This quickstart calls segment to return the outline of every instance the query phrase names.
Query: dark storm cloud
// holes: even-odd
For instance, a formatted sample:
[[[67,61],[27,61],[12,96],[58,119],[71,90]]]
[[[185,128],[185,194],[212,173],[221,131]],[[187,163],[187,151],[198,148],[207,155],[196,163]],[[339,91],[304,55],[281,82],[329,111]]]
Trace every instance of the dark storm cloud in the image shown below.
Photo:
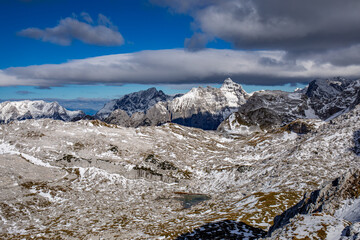
[[[309,58],[310,58],[318,62],[327,62],[337,66],[345,66],[356,65],[360,65],[360,44],[358,44],[350,47],[342,48],[331,50],[321,53],[314,53],[304,57]],[[301,56],[298,58],[302,58]]]
[[[186,49],[187,49],[191,51],[195,51],[204,49],[209,41],[210,40],[208,36],[204,34],[199,33],[195,33],[191,38],[186,38],[184,44]]]
[[[217,37],[230,42],[240,49],[270,49],[285,50],[291,52],[293,56],[306,53],[321,52],[331,49],[349,47],[360,42],[360,1],[356,0],[304,0],[300,1],[278,0],[265,1],[265,0],[188,0],[150,0],[151,2],[162,6],[166,6],[177,12],[187,13],[193,16],[195,25],[206,35],[210,37]]]
[[[42,40],[42,41],[62,45],[70,45],[74,39],[79,40],[87,44],[109,46],[121,45],[124,43],[124,39],[117,29],[106,16],[99,14],[98,19],[98,25],[93,25],[92,23],[93,21],[89,14],[83,12],[81,15],[86,22],[81,21],[75,17],[70,17],[63,19],[61,19],[58,25],[52,28],[41,29],[37,28],[29,28],[22,30],[17,33],[21,36]]]

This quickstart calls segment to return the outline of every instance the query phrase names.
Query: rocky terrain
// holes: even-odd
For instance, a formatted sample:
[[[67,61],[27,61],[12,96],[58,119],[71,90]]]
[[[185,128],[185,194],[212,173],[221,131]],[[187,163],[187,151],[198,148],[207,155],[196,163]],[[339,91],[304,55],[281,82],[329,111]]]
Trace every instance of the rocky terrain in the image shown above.
[[[249,132],[277,128],[298,119],[311,119],[330,120],[353,109],[360,101],[360,80],[350,80],[338,77],[331,79],[315,79],[305,89],[301,89],[294,92],[272,91],[258,91],[248,95],[240,85],[227,78],[220,89],[208,87],[193,88],[190,92],[176,98],[166,100],[165,96],[155,101],[150,93],[144,97],[145,101],[140,107],[134,107],[133,102],[137,102],[140,96],[144,91],[133,93],[135,100],[125,102],[123,99],[129,99],[128,95],[121,99],[109,102],[96,116],[102,116],[101,112],[106,111],[105,118],[101,118],[107,123],[128,127],[155,126],[170,122],[176,123],[181,125],[199,128],[206,130],[217,130],[241,134],[248,134]],[[145,92],[157,92],[155,89],[150,89]],[[145,104],[149,101],[153,104]]]
[[[236,112],[241,105],[245,103],[249,95],[243,90],[241,86],[230,79],[226,79],[220,89],[211,87],[201,88],[203,87],[194,88],[182,96],[177,97],[169,101],[160,101],[150,108],[131,114],[125,111],[124,107],[111,113],[108,118],[105,119],[105,122],[128,127],[151,126],[157,126],[169,122],[177,123],[181,125],[199,128],[206,130],[216,130],[220,123],[226,119],[232,112]]]
[[[280,215],[275,218],[274,223],[268,232],[268,236],[277,239],[289,239],[306,237],[310,237],[324,239],[358,239],[360,236],[360,197],[360,169],[352,169],[347,173],[325,185],[320,189],[306,194],[300,202]]]
[[[353,110],[338,117],[329,122],[307,120],[306,124],[312,127],[308,134],[296,134],[284,126],[267,132],[256,132],[245,135],[238,135],[191,128],[171,123],[155,127],[126,128],[97,121],[64,122],[48,119],[16,121],[0,126],[0,238],[10,239],[33,238],[99,239],[104,238],[133,239],[192,239],[188,236],[204,236],[214,232],[223,231],[225,236],[235,236],[256,239],[271,228],[274,218],[300,201],[306,192],[313,191],[340,176],[360,167],[359,154],[359,133],[360,107],[356,106]],[[320,233],[326,236],[331,232],[348,231],[350,235],[356,236],[356,225],[324,213],[317,221],[320,225],[328,223],[329,227]],[[281,216],[274,221],[281,223],[274,233],[285,239],[293,233]],[[307,224],[317,213],[300,211],[299,219]],[[335,192],[331,187],[327,187],[322,196]],[[348,191],[342,180],[333,187],[342,186]],[[328,206],[315,199],[317,206]],[[344,197],[338,197],[339,201],[349,201]],[[328,203],[335,204],[331,196]]]
[[[346,79],[344,78],[338,77],[333,79],[320,79],[312,81],[308,86],[306,90],[306,95],[309,99],[309,106],[313,109],[315,113],[319,118],[324,120],[335,117],[347,111],[352,108],[359,102],[360,84],[360,79],[355,81]]]
[[[263,91],[247,94],[240,86],[227,78],[221,88],[195,88],[183,96],[170,97],[155,89],[135,93],[109,103],[96,117],[105,117],[104,122],[85,115],[79,111],[71,112],[54,103],[39,101],[5,102],[0,109],[3,123],[0,127],[0,239],[54,238],[59,239],[224,239],[292,239],[296,238],[323,239],[357,239],[360,235],[359,186],[360,170],[360,127],[359,82],[337,78],[329,80],[314,80],[307,88],[291,93],[276,91]],[[220,123],[219,131],[206,131],[202,129],[215,129]]]
[[[96,113],[95,116],[97,118],[103,120],[110,116],[111,113],[116,110],[119,109],[125,112],[129,116],[137,112],[144,112],[153,106],[158,102],[169,101],[181,95],[172,96],[166,95],[163,91],[159,91],[155,88],[150,88],[145,90],[124,95],[124,96],[119,99],[115,99],[105,104],[105,106]]]
[[[342,78],[335,78],[331,79],[321,79],[313,80],[305,89],[291,93],[279,91],[264,91],[254,92],[250,98],[244,104],[240,106],[238,111],[229,116],[218,128],[217,130],[243,134],[248,134],[249,132],[276,128],[287,124],[299,118],[312,119],[330,120],[353,109],[360,101],[360,80],[349,80]]]
[[[70,111],[61,106],[56,102],[47,102],[40,100],[34,101],[26,100],[24,101],[8,101],[0,103],[0,123],[7,123],[15,120],[36,119],[45,118],[49,118],[57,120],[70,121],[75,118],[81,118],[86,115],[81,111]]]
[[[205,87],[194,88],[184,95],[180,94],[171,97],[154,88],[125,95],[121,98],[112,100],[108,103],[93,116],[86,115],[80,111],[68,111],[57,103],[47,103],[39,101],[5,102],[0,107],[0,124],[15,120],[47,118],[66,121],[90,120],[99,119],[107,123],[126,127],[157,126],[171,122],[186,126],[200,128],[206,130],[218,130],[224,132],[240,134],[246,134],[256,131],[269,130],[283,126],[299,119],[317,119],[329,121],[334,118],[353,109],[360,101],[360,80],[350,80],[338,77],[339,78],[314,80],[305,88],[294,92],[272,91],[258,91],[251,94],[246,93],[239,84],[233,82],[230,78],[226,79],[220,88]]]
[[[353,169],[345,174],[324,185],[320,189],[306,193],[301,201],[281,214],[275,217],[274,222],[267,233],[258,228],[251,227],[242,222],[237,222],[228,220],[206,224],[196,229],[192,232],[181,235],[178,239],[276,239],[330,239],[351,240],[360,238],[360,169]]]

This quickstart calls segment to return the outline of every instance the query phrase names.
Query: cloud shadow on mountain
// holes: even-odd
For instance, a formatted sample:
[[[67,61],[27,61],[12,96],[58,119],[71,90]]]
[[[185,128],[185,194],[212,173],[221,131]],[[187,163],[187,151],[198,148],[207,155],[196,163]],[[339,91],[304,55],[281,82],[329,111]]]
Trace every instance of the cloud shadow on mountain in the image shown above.
[[[222,121],[216,114],[214,117],[214,115],[208,112],[199,112],[201,113],[194,114],[187,118],[180,118],[172,119],[171,123],[172,122],[181,125],[189,127],[200,128],[204,130],[216,130]]]

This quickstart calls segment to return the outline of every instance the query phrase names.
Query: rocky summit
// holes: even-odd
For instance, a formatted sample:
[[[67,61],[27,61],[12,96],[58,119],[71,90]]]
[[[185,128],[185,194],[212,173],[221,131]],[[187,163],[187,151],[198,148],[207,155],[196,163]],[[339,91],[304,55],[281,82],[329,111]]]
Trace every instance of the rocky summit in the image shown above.
[[[105,104],[105,106],[96,113],[95,116],[100,119],[104,119],[108,117],[114,110],[120,109],[127,113],[130,117],[134,113],[139,112],[143,112],[147,110],[157,103],[157,102],[170,100],[174,98],[173,96],[166,95],[163,91],[159,91],[155,88],[149,88],[149,89],[129,94],[125,95],[119,99],[115,99]]]

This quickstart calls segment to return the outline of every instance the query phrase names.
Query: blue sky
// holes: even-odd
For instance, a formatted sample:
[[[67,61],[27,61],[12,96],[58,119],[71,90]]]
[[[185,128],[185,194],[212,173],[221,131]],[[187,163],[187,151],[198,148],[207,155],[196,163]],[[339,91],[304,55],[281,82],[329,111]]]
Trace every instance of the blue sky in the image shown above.
[[[211,0],[106,0],[99,1],[79,0],[2,0],[0,4],[0,99],[90,99],[108,99],[117,98],[127,93],[144,89],[154,86],[169,94],[183,93],[196,86],[209,86],[219,87],[224,79],[228,77],[243,85],[247,92],[263,89],[279,89],[290,91],[297,87],[302,87],[314,78],[342,76],[353,78],[360,78],[360,38],[359,15],[360,5],[358,1],[348,0],[343,5],[334,0],[320,0],[315,3],[308,1],[297,2],[290,6],[285,0],[277,0],[269,7],[266,2],[242,0],[215,1]]]
[[[163,9],[141,0],[128,1],[122,0],[103,0],[99,1],[79,0],[38,0],[30,1],[6,0],[0,2],[0,17],[2,33],[0,40],[1,50],[2,56],[0,60],[0,69],[11,67],[53,63],[63,63],[70,59],[81,59],[85,58],[111,54],[133,52],[142,50],[179,48],[184,46],[184,36],[191,37],[190,24],[191,18],[185,15],[173,14]],[[44,28],[56,26],[60,19],[71,17],[75,14],[79,16],[83,12],[88,13],[92,18],[96,19],[98,14],[100,13],[108,17],[118,28],[121,33],[125,38],[126,44],[119,46],[102,46],[86,44],[75,40],[71,46],[63,46],[18,36],[17,32],[30,27]]]

